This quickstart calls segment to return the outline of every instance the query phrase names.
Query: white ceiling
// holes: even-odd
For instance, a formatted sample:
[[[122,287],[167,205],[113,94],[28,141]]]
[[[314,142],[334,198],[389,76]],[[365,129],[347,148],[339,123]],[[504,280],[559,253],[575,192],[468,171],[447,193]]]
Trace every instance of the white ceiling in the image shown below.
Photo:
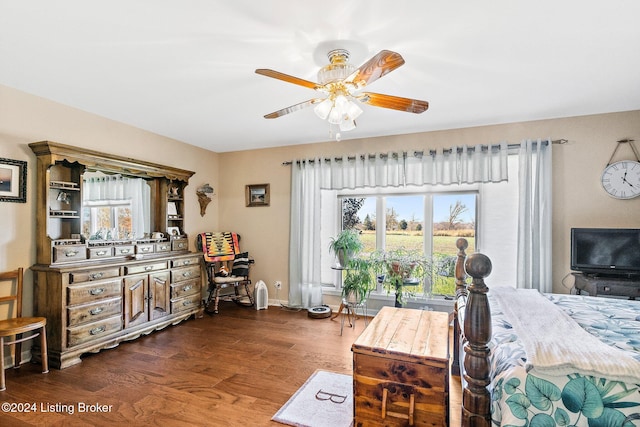
[[[255,74],[255,68],[269,68],[315,82],[318,69],[327,63],[323,46],[334,40],[346,40],[353,47],[351,62],[358,66],[382,49],[397,51],[407,63],[367,87],[370,91],[427,100],[431,108],[419,115],[364,105],[357,129],[343,134],[341,139],[359,138],[531,120],[640,109],[640,0],[487,0],[483,1],[377,0],[328,0],[311,2],[299,0],[120,0],[98,1],[76,0],[0,0],[0,80],[1,84],[217,152],[325,141],[329,140],[328,125],[315,116],[311,108],[268,121],[263,115],[317,96],[310,89]]]

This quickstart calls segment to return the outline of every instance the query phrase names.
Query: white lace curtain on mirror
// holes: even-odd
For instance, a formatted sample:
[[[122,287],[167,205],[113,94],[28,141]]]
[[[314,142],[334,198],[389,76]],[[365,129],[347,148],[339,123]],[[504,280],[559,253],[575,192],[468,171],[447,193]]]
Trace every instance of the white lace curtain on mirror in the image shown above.
[[[389,187],[435,185],[451,185],[505,181],[508,177],[508,146],[505,142],[493,145],[464,146],[423,152],[394,152],[325,158],[295,159],[292,163],[290,243],[289,303],[293,306],[307,307],[313,304],[312,298],[321,284],[320,261],[322,248],[317,244],[321,241],[320,189],[351,189],[369,187]]]

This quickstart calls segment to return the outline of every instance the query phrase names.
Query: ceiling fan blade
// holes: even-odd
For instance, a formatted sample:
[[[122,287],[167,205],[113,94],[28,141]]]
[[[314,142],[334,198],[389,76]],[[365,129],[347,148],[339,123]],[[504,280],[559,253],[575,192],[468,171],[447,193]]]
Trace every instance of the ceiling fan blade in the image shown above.
[[[405,63],[404,60],[400,54],[387,50],[383,50],[362,65],[353,73],[345,79],[345,82],[350,82],[354,84],[358,90],[360,89],[399,67]]]
[[[299,103],[282,109],[271,113],[264,116],[264,118],[270,119],[277,118],[290,113],[306,108],[310,106],[324,100],[316,98]]]
[[[285,74],[274,70],[268,69],[256,69],[255,73],[281,80],[287,82],[295,84],[316,90],[320,89],[322,86],[316,83],[296,77]]]
[[[373,106],[392,109],[419,114],[427,110],[429,105],[427,101],[398,97],[389,95],[366,92],[355,96],[359,101]]]

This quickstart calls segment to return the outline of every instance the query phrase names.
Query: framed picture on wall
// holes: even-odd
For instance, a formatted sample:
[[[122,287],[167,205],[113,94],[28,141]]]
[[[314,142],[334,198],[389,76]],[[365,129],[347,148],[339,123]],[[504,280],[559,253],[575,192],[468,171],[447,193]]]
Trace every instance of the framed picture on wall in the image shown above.
[[[245,192],[245,199],[247,207],[263,206],[269,206],[270,200],[270,184],[256,184],[254,185],[246,185]]]
[[[26,202],[27,161],[23,161],[8,159],[4,158],[0,158],[0,201],[24,203]]]

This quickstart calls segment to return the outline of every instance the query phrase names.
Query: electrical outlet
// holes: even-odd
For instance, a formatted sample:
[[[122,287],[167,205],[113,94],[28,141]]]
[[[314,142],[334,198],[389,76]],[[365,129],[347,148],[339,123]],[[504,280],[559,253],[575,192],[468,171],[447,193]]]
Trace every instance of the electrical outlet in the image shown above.
[[[274,287],[279,290],[282,288],[282,282],[278,280],[274,282]]]

